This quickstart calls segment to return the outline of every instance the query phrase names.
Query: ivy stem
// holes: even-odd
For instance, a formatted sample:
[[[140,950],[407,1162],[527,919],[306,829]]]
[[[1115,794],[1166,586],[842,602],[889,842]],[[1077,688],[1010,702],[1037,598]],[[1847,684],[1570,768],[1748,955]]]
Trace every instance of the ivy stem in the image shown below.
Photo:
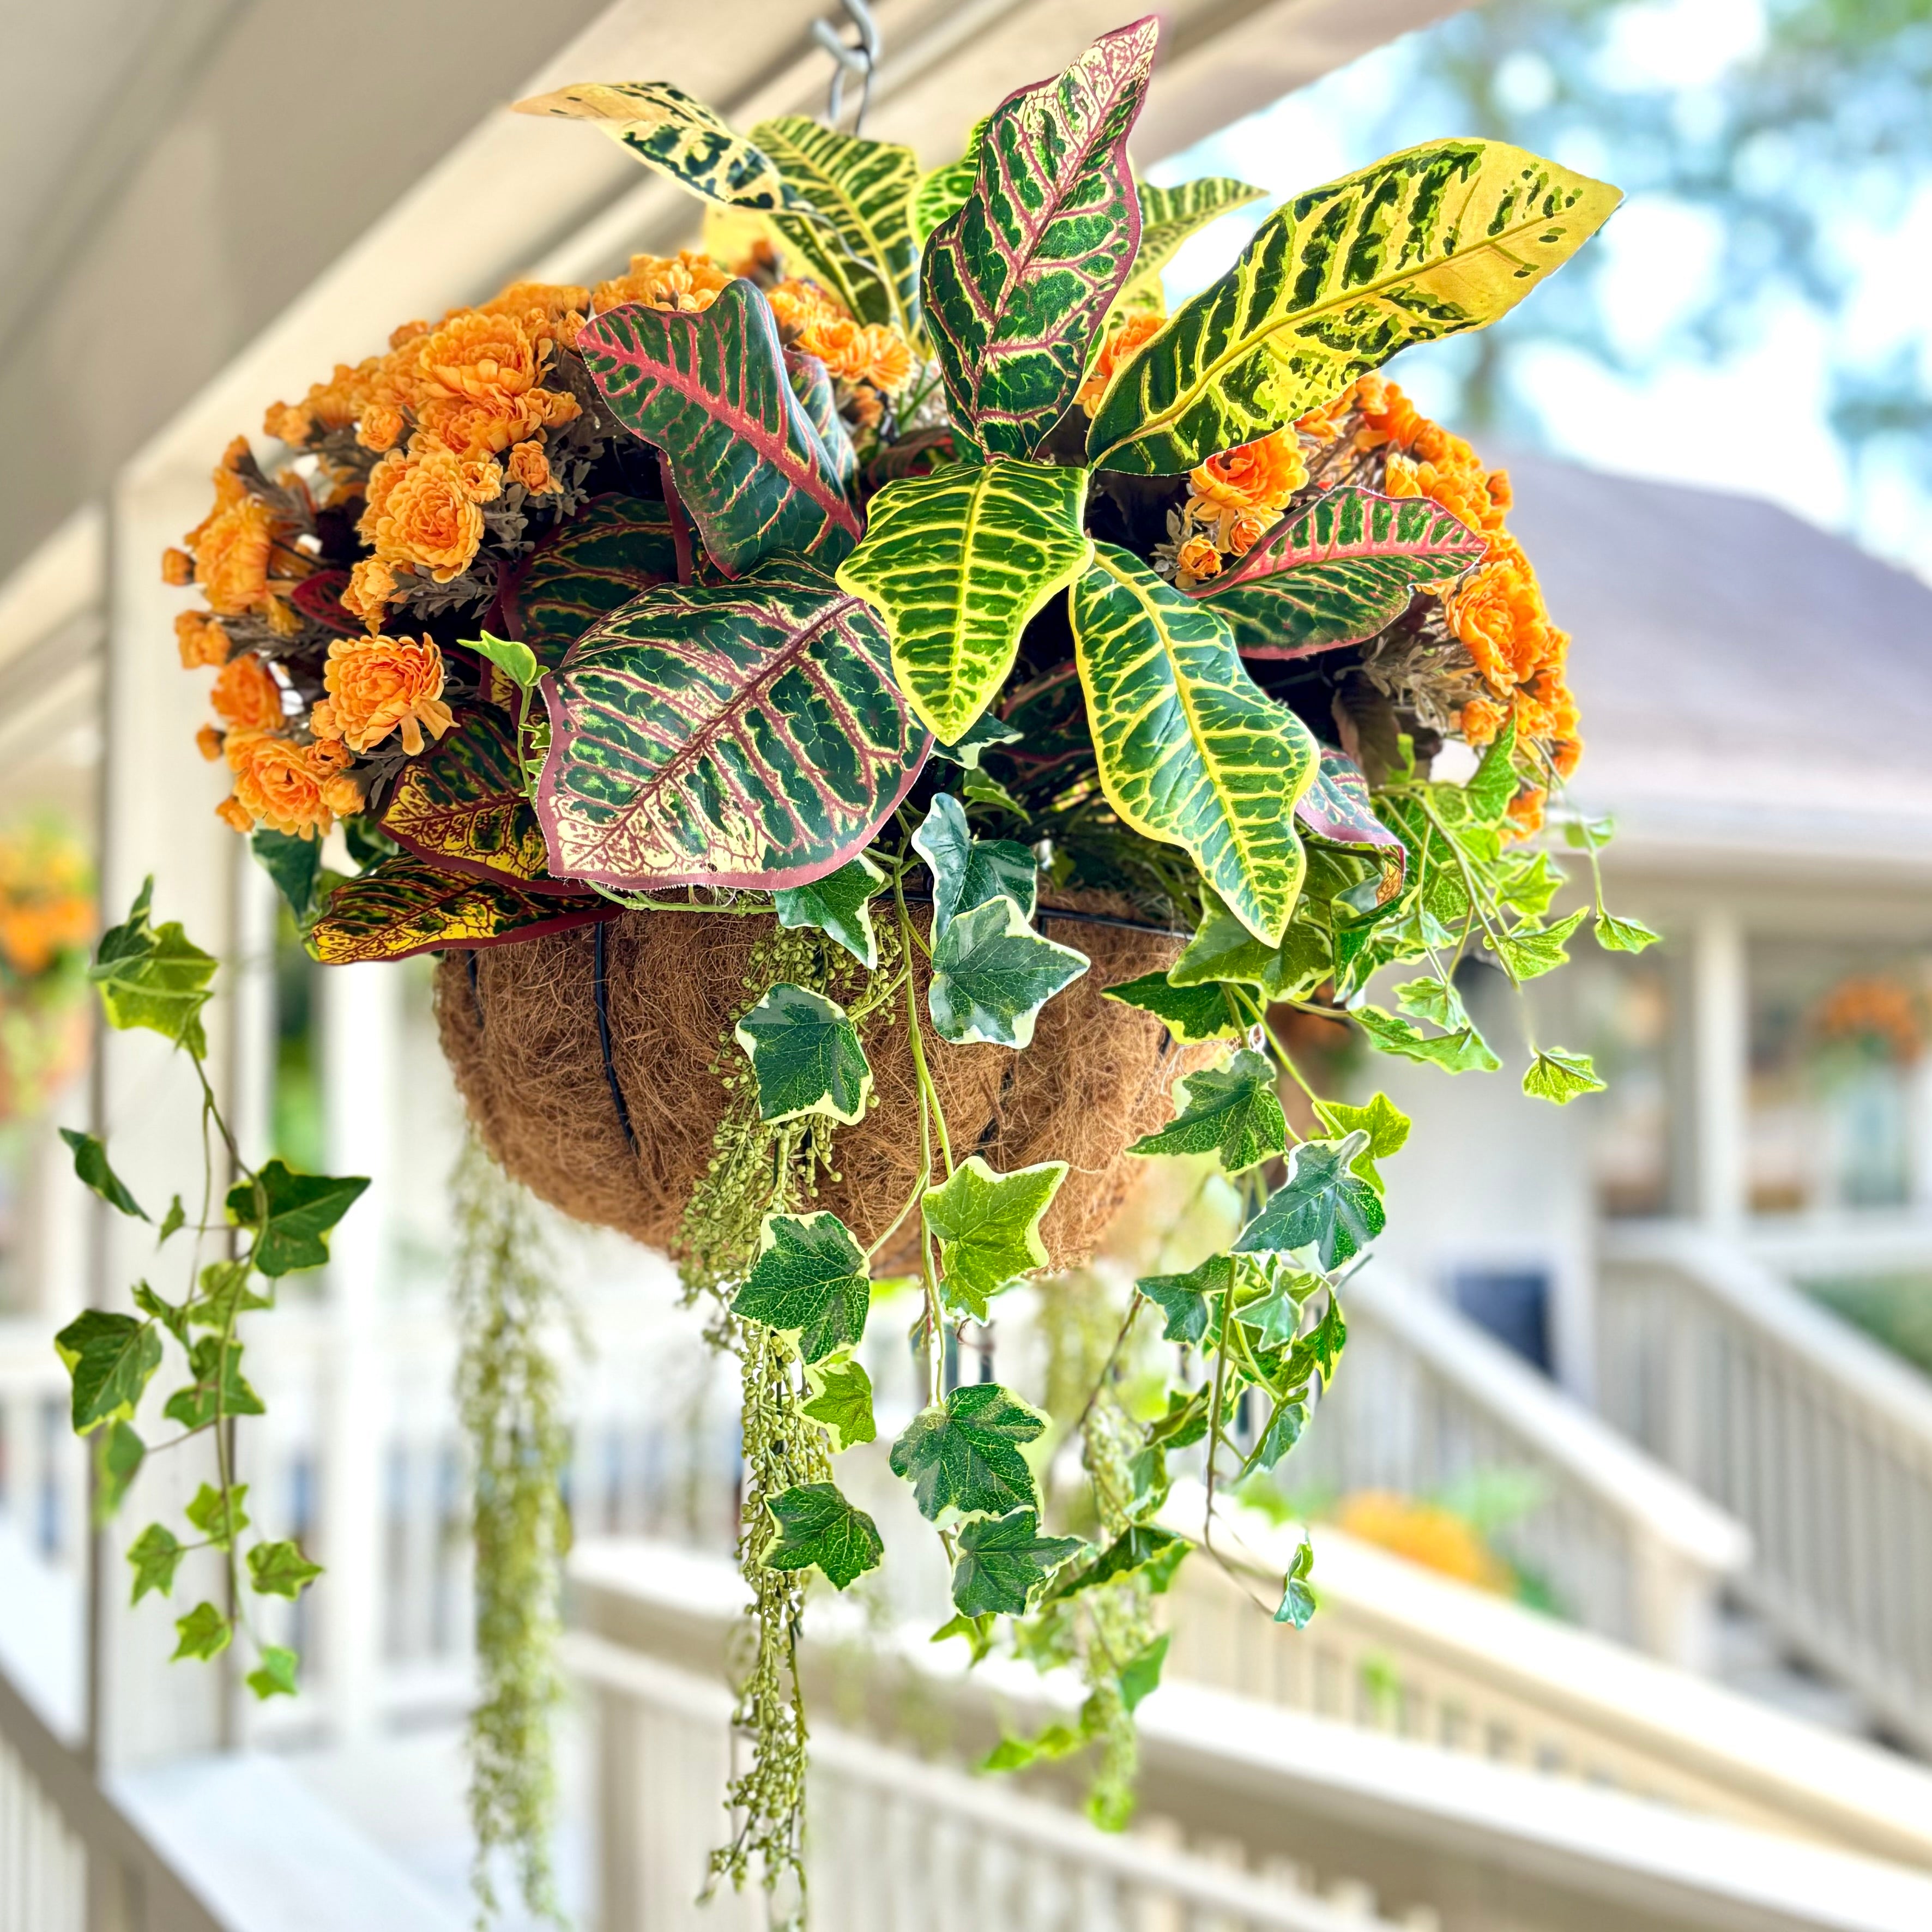
[[[920,1122],[922,1170],[929,1186],[932,1164],[932,1128],[936,1124],[949,1178],[952,1170],[943,1114],[940,1112],[924,1058],[915,978],[910,970],[912,928],[900,878],[895,877],[893,889],[898,919],[908,962],[905,986],[909,1045],[914,1066]],[[943,1400],[944,1348],[944,1312],[932,1258],[931,1230],[922,1211],[918,1246],[926,1304],[925,1322],[928,1405],[936,1407]]]
[[[1224,1289],[1221,1346],[1216,1350],[1216,1365],[1208,1432],[1204,1490],[1203,1541],[1205,1546],[1211,1550],[1217,1463],[1221,1438],[1228,1359],[1228,1333],[1234,1318],[1233,1298],[1238,1270],[1230,1269],[1228,1286]]]

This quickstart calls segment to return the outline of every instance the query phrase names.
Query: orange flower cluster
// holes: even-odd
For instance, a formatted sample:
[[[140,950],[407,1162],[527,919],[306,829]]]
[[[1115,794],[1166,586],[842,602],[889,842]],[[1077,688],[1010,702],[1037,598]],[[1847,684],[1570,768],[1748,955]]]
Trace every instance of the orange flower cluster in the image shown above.
[[[788,278],[769,291],[769,298],[786,346],[821,360],[834,380],[849,386],[866,386],[889,396],[904,386],[913,372],[913,353],[907,340],[886,324],[859,324],[839,303],[813,282]]]
[[[1817,1004],[1812,1016],[1814,1030],[1826,1040],[1876,1041],[1889,1059],[1908,1066],[1920,1058],[1925,1045],[1923,1012],[1920,1002],[1909,988],[1886,976],[1858,975],[1840,981]]]
[[[94,929],[94,904],[86,860],[69,838],[44,825],[34,824],[0,833],[0,964],[16,980],[32,980],[48,971],[62,954],[86,948]]]
[[[163,580],[176,586],[197,585],[214,614],[233,617],[258,616],[278,626],[286,621],[286,596],[311,567],[309,560],[293,544],[293,529],[277,508],[255,466],[246,437],[232,441],[212,476],[215,500],[206,518],[183,538],[184,548],[164,552]],[[303,486],[292,476],[281,478],[281,489],[299,492]]]
[[[312,709],[310,725],[318,740],[340,740],[354,752],[367,752],[398,729],[406,752],[414,757],[424,751],[423,728],[439,737],[452,728],[453,715],[442,699],[446,673],[440,648],[428,636],[416,641],[376,636],[338,640],[331,646],[325,677],[328,697]]]
[[[706,309],[733,278],[706,256],[697,251],[682,250],[675,257],[662,258],[644,253],[632,256],[627,273],[598,284],[592,292],[591,304],[598,314],[630,302],[678,312],[694,313]]]
[[[223,749],[234,778],[234,794],[217,808],[220,815],[238,831],[248,833],[259,823],[288,836],[311,838],[329,830],[335,812],[359,809],[360,791],[341,776],[352,758],[343,746],[321,740],[304,746],[281,734],[258,730],[235,730],[227,733]]]
[[[1386,1492],[1366,1491],[1345,1498],[1335,1514],[1335,1525],[1346,1533],[1438,1573],[1488,1592],[1513,1595],[1516,1586],[1514,1574],[1466,1520],[1438,1504]]]
[[[1305,456],[1296,430],[1288,428],[1217,454],[1188,474],[1186,499],[1170,518],[1170,544],[1156,550],[1156,563],[1170,563],[1174,582],[1186,589],[1219,574],[1228,556],[1243,556],[1264,536],[1309,478]]]
[[[1076,397],[1077,404],[1089,417],[1094,414],[1119,365],[1162,327],[1166,317],[1147,310],[1129,311],[1115,327],[1106,334]]]
[[[1459,721],[1463,736],[1474,746],[1489,743],[1513,715],[1520,739],[1538,742],[1556,774],[1569,776],[1582,753],[1577,706],[1564,677],[1569,637],[1552,622],[1530,562],[1504,525],[1512,500],[1506,472],[1487,470],[1468,444],[1420,414],[1398,386],[1380,376],[1365,377],[1322,415],[1331,421],[1352,403],[1364,425],[1354,434],[1358,448],[1387,448],[1386,493],[1394,496],[1426,496],[1485,537],[1485,560],[1442,602],[1450,632],[1466,647],[1491,693],[1467,704]],[[1544,793],[1538,789],[1520,794],[1510,808],[1519,829],[1532,831],[1540,825]]]

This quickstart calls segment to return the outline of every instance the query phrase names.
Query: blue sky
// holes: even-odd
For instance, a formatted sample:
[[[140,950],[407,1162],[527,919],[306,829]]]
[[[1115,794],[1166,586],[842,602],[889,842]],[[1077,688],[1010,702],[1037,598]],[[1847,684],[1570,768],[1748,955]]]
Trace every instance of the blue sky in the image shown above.
[[[1867,196],[1847,182],[1839,250],[1854,293],[1834,324],[1792,298],[1754,317],[1748,342],[1714,364],[1680,350],[1672,330],[1713,274],[1717,236],[1707,214],[1661,196],[1633,197],[1593,244],[1608,256],[1600,286],[1606,319],[1619,347],[1636,354],[1665,351],[1641,378],[1622,376],[1583,353],[1551,344],[1526,350],[1522,385],[1550,448],[1603,469],[1762,494],[1932,577],[1932,506],[1903,469],[1868,470],[1861,495],[1826,420],[1832,349],[1876,363],[1905,343],[1923,352],[1932,247],[1932,186]],[[1280,196],[1365,166],[1384,150],[1392,111],[1402,128],[1399,145],[1466,130],[1402,120],[1402,101],[1430,45],[1428,32],[1406,37],[1149,170],[1162,183],[1209,173],[1235,176]],[[1633,88],[1668,84],[1694,113],[1699,94],[1756,44],[1763,26],[1759,0],[1664,0],[1624,10],[1606,58],[1610,76]],[[1228,218],[1184,248],[1168,279],[1171,302],[1206,284],[1231,262],[1273,201]],[[1454,343],[1400,356],[1390,370],[1427,408],[1453,418]],[[1615,182],[1618,157],[1605,140],[1581,129],[1552,158]],[[1536,56],[1514,57],[1502,77],[1532,107],[1548,80]]]

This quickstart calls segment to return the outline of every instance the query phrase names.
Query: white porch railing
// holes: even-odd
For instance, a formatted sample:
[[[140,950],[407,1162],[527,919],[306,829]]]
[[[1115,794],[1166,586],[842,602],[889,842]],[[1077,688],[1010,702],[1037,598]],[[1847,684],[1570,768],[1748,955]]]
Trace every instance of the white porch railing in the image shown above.
[[[1567,1611],[1587,1627],[1675,1664],[1702,1669],[1709,1660],[1718,1592],[1748,1558],[1750,1541],[1743,1527],[1558,1390],[1447,1304],[1412,1291],[1372,1265],[1343,1292],[1350,1339],[1334,1384],[1283,1471],[1294,1489],[1382,1490],[1426,1495],[1474,1474],[1514,1471],[1528,1478],[1538,1500],[1495,1538],[1504,1552],[1546,1580]]]
[[[54,1323],[36,1316],[0,1317],[0,1510],[12,1522],[16,1534],[44,1560],[69,1567],[78,1565],[86,1528],[86,1452],[68,1426],[68,1380],[51,1346]]]
[[[1606,1416],[1711,1499],[1750,1527],[1755,1552],[1736,1586],[1753,1608],[1795,1652],[1858,1692],[1881,1718],[1923,1748],[1932,1749],[1932,1388],[1915,1371],[1732,1246],[1688,1228],[1612,1231],[1600,1267],[1599,1400]]]

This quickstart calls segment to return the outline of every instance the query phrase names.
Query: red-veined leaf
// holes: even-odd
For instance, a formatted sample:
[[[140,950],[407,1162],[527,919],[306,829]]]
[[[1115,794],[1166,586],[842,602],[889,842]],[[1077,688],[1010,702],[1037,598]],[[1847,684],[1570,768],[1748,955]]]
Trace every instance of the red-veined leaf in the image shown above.
[[[1384,869],[1376,898],[1378,904],[1385,904],[1400,890],[1406,873],[1406,849],[1398,835],[1385,826],[1374,814],[1366,778],[1355,760],[1337,748],[1322,746],[1317,772],[1308,789],[1296,802],[1296,816],[1304,831],[1330,844],[1359,850],[1376,859]]]
[[[560,664],[568,646],[598,620],[657,584],[674,580],[679,572],[669,509],[662,501],[614,494],[594,497],[574,518],[559,526],[506,578],[500,595],[500,625],[509,636],[528,645],[546,670]]]
[[[317,570],[296,584],[290,599],[301,614],[340,634],[358,636],[365,634],[365,624],[344,608],[340,602],[341,592],[350,586],[350,573],[345,569]]]
[[[527,887],[446,871],[411,852],[386,856],[364,873],[337,886],[305,940],[311,956],[327,964],[399,958],[424,951],[472,947],[525,939],[616,916],[620,908],[591,896],[570,899],[531,892]]]

